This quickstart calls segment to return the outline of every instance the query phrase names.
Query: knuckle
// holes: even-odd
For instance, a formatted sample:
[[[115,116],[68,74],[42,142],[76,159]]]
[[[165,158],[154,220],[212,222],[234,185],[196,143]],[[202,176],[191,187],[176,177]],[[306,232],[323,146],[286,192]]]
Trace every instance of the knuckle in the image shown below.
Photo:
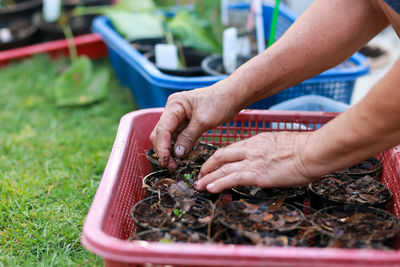
[[[189,134],[185,133],[183,133],[179,135],[179,141],[181,142],[193,144],[196,142],[195,138]]]
[[[220,149],[216,151],[213,155],[213,156],[215,160],[215,161],[219,162],[223,162],[223,149]]]

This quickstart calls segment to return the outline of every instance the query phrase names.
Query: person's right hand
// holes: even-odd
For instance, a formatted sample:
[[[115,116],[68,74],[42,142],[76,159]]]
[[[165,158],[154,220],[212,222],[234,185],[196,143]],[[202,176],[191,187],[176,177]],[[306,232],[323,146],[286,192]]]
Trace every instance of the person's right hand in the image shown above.
[[[209,87],[176,93],[169,97],[164,111],[155,127],[150,135],[150,139],[153,144],[155,151],[159,157],[160,165],[172,170],[176,167],[176,163],[172,158],[170,154],[171,142],[175,140],[173,151],[176,157],[181,158],[185,156],[193,147],[195,143],[201,136],[204,132],[232,119],[241,108],[236,94],[229,92],[235,92],[230,90],[230,81],[226,79]]]

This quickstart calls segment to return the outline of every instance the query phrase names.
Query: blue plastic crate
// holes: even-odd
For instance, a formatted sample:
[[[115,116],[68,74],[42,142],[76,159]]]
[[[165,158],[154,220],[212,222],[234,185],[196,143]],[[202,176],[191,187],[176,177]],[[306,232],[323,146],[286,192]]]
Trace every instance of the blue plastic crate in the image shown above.
[[[165,105],[169,95],[176,92],[209,86],[227,77],[225,76],[182,77],[174,76],[165,74],[159,71],[156,66],[135,49],[122,37],[113,29],[109,20],[105,17],[97,17],[93,23],[93,31],[99,33],[107,46],[111,63],[121,83],[131,89],[139,108],[161,107]],[[351,99],[354,85],[356,78],[369,72],[369,70],[366,60],[362,55],[356,53],[344,63],[298,85],[285,90],[275,95],[255,103],[250,108],[266,109],[277,103],[300,96],[313,94],[325,96],[340,102],[349,103]],[[296,14],[282,4],[280,8],[276,33],[278,39],[296,19]],[[265,4],[263,8],[265,36],[268,36],[273,9],[272,4]],[[242,4],[231,7],[234,8],[247,8],[248,6]]]
[[[278,104],[271,106],[269,110],[298,111],[314,111],[335,112],[342,112],[349,108],[350,105],[340,102],[331,99],[326,97],[315,95],[307,95],[284,101]]]

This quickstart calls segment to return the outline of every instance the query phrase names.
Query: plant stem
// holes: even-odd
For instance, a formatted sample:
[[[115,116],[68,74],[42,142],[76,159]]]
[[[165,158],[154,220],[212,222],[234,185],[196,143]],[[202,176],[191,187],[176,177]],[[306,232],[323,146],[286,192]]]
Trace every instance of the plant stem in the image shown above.
[[[277,22],[279,11],[280,0],[276,0],[275,5],[273,12],[273,16],[272,18],[270,31],[268,43],[268,47],[272,45],[274,43],[275,39],[276,30]]]
[[[71,28],[68,24],[66,24],[62,26],[63,33],[66,38],[68,45],[69,54],[71,61],[72,62],[78,58],[78,55],[76,46],[73,34]]]

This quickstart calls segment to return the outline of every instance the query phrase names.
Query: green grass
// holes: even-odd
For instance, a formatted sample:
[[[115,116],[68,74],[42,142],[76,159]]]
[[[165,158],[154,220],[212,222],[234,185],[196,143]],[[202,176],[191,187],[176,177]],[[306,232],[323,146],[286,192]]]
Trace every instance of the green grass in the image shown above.
[[[85,250],[80,243],[82,225],[99,183],[112,146],[120,119],[122,115],[133,110],[135,106],[129,92],[121,87],[113,76],[110,82],[107,99],[94,105],[76,108],[57,108],[54,104],[52,86],[60,70],[69,64],[66,59],[51,61],[44,55],[26,61],[13,64],[9,67],[0,69],[0,266],[102,266],[102,260]],[[106,61],[95,62],[95,66],[108,66]]]

